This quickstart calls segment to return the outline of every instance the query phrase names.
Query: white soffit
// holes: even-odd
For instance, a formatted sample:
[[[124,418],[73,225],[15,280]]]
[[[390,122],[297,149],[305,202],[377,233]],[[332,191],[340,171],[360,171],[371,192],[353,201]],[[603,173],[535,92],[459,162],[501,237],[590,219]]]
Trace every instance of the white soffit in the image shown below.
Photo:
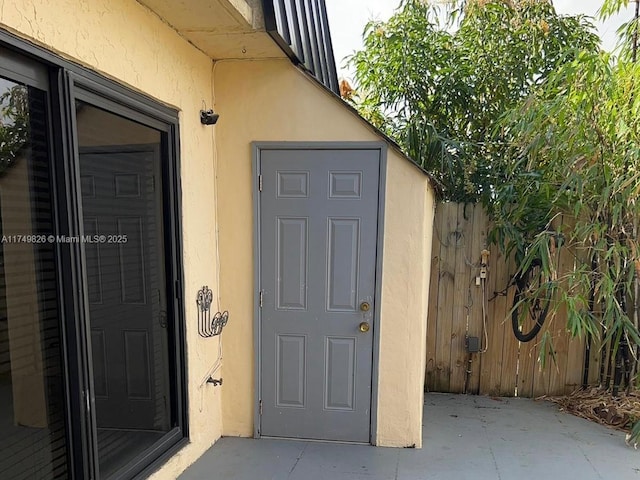
[[[187,40],[214,59],[243,58],[287,57],[271,39],[264,29],[264,22],[260,2],[256,0],[137,0],[162,18]]]
[[[221,33],[249,31],[253,29],[253,10],[245,0],[138,0],[143,4],[163,18],[174,28],[180,32],[187,31],[199,31]]]

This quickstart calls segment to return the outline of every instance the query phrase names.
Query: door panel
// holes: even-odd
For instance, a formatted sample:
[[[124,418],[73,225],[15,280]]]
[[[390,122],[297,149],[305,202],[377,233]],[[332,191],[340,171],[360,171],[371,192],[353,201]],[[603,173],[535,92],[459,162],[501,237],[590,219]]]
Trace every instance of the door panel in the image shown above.
[[[156,243],[154,200],[151,189],[154,159],[153,151],[127,151],[111,147],[102,152],[80,154],[81,173],[94,179],[94,195],[83,195],[84,224],[92,232],[110,237],[111,241],[87,243],[85,248],[87,260],[87,277],[89,285],[91,332],[94,339],[100,337],[100,342],[92,353],[95,374],[105,376],[106,389],[96,388],[97,419],[99,428],[155,429],[154,418],[160,400],[152,398],[150,385],[156,381],[150,358],[149,337],[163,335],[155,326],[153,320],[156,308],[149,300],[148,284],[151,280],[158,289],[158,271],[158,259],[146,259],[144,244]],[[121,197],[118,193],[118,177],[144,175],[143,195]],[[124,173],[128,170],[139,172],[135,174]]]
[[[293,335],[277,335],[276,362],[276,405],[282,407],[305,407],[306,366],[306,337]]]
[[[360,311],[360,303],[366,300],[371,304],[374,297],[377,235],[378,189],[380,150],[282,150],[261,150],[260,166],[263,188],[260,199],[260,225],[261,285],[263,300],[260,322],[262,406],[260,434],[266,436],[369,442],[370,432],[373,332],[360,333],[358,326],[362,321],[372,322],[374,305],[366,312]]]
[[[356,382],[355,370],[356,366],[356,343],[354,338],[327,337],[325,344],[325,370],[326,374],[325,379],[325,396],[324,409],[347,410],[354,410],[354,398]]]
[[[356,218],[349,219],[339,218],[328,218],[328,266],[326,291],[328,292],[327,299],[327,311],[356,311],[358,287],[358,273],[360,220]]]
[[[174,426],[171,416],[170,348],[166,318],[168,291],[165,254],[161,161],[161,132],[78,101],[76,113],[77,117],[84,234],[91,240],[83,242],[87,275],[93,382],[96,410],[99,467],[101,478],[106,478],[157,442]],[[93,240],[93,235],[102,236],[101,240]]]
[[[119,268],[121,279],[121,298],[123,304],[146,304],[145,271],[143,245],[143,233],[142,228],[143,220],[141,216],[135,216],[131,217],[120,217],[116,219],[116,229],[117,235],[127,239],[126,243],[118,243],[118,250]]]
[[[62,341],[60,306],[58,295],[59,275],[55,243],[48,238],[54,230],[54,203],[51,185],[52,161],[50,157],[47,93],[40,89],[0,77],[0,239],[0,385],[0,478],[5,479],[31,479],[36,480],[69,478],[65,384],[63,361],[61,349]],[[0,68],[4,66],[4,52],[0,49]]]
[[[278,227],[277,242],[278,261],[277,268],[277,276],[278,280],[277,287],[278,309],[306,309],[307,301],[307,293],[306,289],[308,262],[307,246],[308,242],[308,218],[277,218]]]

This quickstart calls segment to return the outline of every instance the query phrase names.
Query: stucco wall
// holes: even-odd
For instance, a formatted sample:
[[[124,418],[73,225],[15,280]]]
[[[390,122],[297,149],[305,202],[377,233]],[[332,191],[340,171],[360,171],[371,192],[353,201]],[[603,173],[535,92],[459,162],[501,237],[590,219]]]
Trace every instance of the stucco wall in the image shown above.
[[[424,374],[426,351],[426,329],[434,201],[433,190],[424,187],[425,177],[416,174],[415,168],[404,159],[390,156],[387,174],[382,290],[380,373],[377,443],[383,446],[414,446],[418,448],[422,446],[421,428],[423,397],[423,382],[416,379]]]
[[[252,141],[380,141],[379,137],[353,113],[285,60],[241,61],[217,61],[214,71],[215,107],[221,116],[216,131],[219,165],[219,192],[220,238],[222,277],[222,301],[232,316],[224,336],[224,358],[223,421],[225,435],[251,436],[253,432],[254,390],[253,311],[253,222]],[[427,177],[391,148],[388,152],[388,165],[386,195],[381,334],[379,379],[377,444],[389,446],[420,446],[428,286],[433,208],[433,195]]]
[[[127,85],[179,110],[180,120],[181,175],[183,190],[184,271],[185,276],[190,434],[191,442],[151,478],[173,479],[218,439],[222,431],[221,410],[221,389],[210,385],[200,388],[199,384],[215,361],[217,352],[217,339],[200,339],[196,329],[195,293],[204,283],[216,291],[215,219],[214,196],[215,181],[213,165],[213,131],[199,123],[199,113],[204,101],[209,107],[212,103],[212,61],[182,38],[145,7],[132,0],[14,0],[0,3],[0,27]]]

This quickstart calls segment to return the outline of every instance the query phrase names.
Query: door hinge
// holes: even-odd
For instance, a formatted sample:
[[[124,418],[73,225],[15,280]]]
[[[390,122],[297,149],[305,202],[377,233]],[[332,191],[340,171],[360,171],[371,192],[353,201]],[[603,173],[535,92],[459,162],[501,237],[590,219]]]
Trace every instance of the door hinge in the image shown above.
[[[259,400],[259,415],[262,416],[263,411],[262,404],[262,400]]]
[[[258,174],[258,188],[259,192],[262,192],[263,188],[263,177],[261,173],[259,176]]]
[[[263,306],[263,290],[260,290],[259,293],[259,307],[262,308]]]

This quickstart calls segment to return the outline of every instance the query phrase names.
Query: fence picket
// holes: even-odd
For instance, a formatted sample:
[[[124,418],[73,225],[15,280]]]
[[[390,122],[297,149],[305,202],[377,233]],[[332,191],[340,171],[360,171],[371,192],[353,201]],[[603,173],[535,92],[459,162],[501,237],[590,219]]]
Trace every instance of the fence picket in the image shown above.
[[[429,300],[428,311],[426,347],[426,356],[425,391],[435,391],[435,381],[434,374],[436,363],[437,333],[438,304],[440,280],[441,259],[443,252],[443,246],[440,241],[440,234],[434,234],[432,242],[431,269]],[[443,204],[437,204],[434,221],[434,225],[439,231],[443,215]]]
[[[445,203],[444,205],[440,231],[441,253],[438,299],[436,334],[437,341],[436,348],[433,392],[449,392],[451,368],[450,361],[451,357],[450,353],[453,307],[455,299],[454,294],[455,260],[455,244],[451,244],[455,239],[455,231],[457,231],[457,205],[452,203]]]
[[[470,258],[472,262],[475,266],[470,277],[472,306],[470,310],[469,336],[473,336],[479,339],[481,346],[484,346],[484,327],[482,302],[489,298],[483,299],[483,290],[481,285],[476,285],[475,278],[480,275],[481,251],[487,247],[487,229],[488,223],[485,212],[481,205],[475,205],[473,215],[473,234]],[[469,385],[467,393],[478,394],[480,387],[480,370],[482,357],[482,353],[476,353],[471,356],[470,374]],[[485,291],[484,295],[488,295],[488,293],[485,282]]]
[[[467,328],[467,315],[470,310],[470,283],[473,270],[469,265],[472,254],[471,250],[474,233],[473,228],[473,204],[458,204],[455,252],[454,287],[454,298],[450,347],[450,392],[460,393],[464,392],[464,387],[467,365],[467,357],[465,345],[465,339]]]

